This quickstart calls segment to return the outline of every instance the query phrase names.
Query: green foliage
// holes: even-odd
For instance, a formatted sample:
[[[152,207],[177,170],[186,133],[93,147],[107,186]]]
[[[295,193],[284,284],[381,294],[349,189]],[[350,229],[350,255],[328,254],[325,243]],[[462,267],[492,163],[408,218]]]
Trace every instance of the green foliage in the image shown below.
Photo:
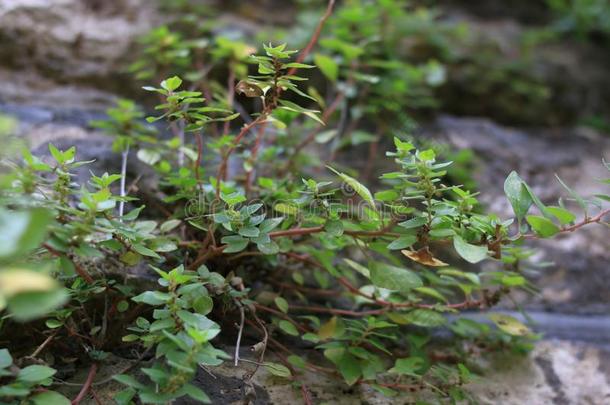
[[[488,310],[516,290],[533,291],[527,277],[532,252],[525,245],[528,239],[550,238],[595,223],[605,223],[604,193],[584,199],[562,182],[568,198],[547,206],[518,173],[510,173],[503,186],[515,218],[501,218],[478,204],[477,193],[454,180],[464,177],[463,168],[444,158],[449,153],[395,136],[388,157],[394,165],[374,182],[335,157],[340,150],[364,143],[376,143],[403,125],[405,105],[433,106],[431,88],[441,83],[443,68],[432,59],[412,66],[393,50],[414,28],[403,21],[432,23],[434,15],[409,11],[394,1],[346,1],[331,19],[315,53],[290,51],[285,44],[266,44],[259,54],[242,42],[219,38],[192,42],[208,31],[189,28],[175,33],[168,27],[156,29],[143,40],[146,47],[134,70],[160,87],[145,86],[158,113],[146,120],[169,129],[170,136],[160,136],[142,121],[144,115],[134,102],[121,100],[97,126],[115,138],[114,151],[123,153],[123,173],[91,174],[88,184],[75,184],[75,170],[89,163],[77,161],[78,150],[49,147],[50,159],[40,159],[24,149],[22,161],[7,162],[0,195],[0,305],[3,335],[25,328],[36,338],[32,366],[22,348],[17,362],[6,349],[0,350],[1,395],[6,403],[64,403],[68,400],[55,391],[54,373],[69,373],[74,358],[82,365],[104,367],[110,354],[136,353],[136,366],[112,377],[127,388],[115,397],[116,403],[168,403],[185,396],[206,404],[210,398],[193,383],[199,367],[212,368],[231,358],[239,366],[241,336],[253,341],[260,368],[299,387],[302,373],[327,371],[350,385],[365,384],[390,397],[402,390],[427,391],[441,402],[458,402],[469,398],[465,385],[471,380],[476,345],[484,343],[493,350],[527,351],[537,337],[520,321],[502,314],[489,314],[489,322],[476,322],[460,316],[462,310]],[[145,206],[125,188],[128,148],[153,169],[157,180]],[[298,341],[324,355],[316,364],[294,353],[269,359],[270,353]],[[324,94],[302,87],[308,78],[297,72],[317,74],[312,58],[330,88]],[[229,355],[211,343],[233,338],[236,323],[239,327],[236,354]],[[440,329],[451,330],[454,339],[439,346],[434,334]],[[331,156],[322,156],[309,146],[330,143]],[[45,365],[41,350],[56,354],[53,369]],[[145,270],[155,271],[156,284],[146,282]],[[202,73],[201,53],[213,63]],[[210,72],[224,71],[227,77],[217,81]],[[359,128],[380,127],[375,136]],[[354,116],[347,130],[345,119],[336,116]],[[326,104],[328,94],[339,101]],[[238,104],[249,111],[236,114]],[[330,172],[312,170],[326,165]]]
[[[607,35],[610,33],[610,4],[605,0],[546,0],[547,4],[557,17],[554,28],[563,33],[573,33],[582,39],[590,34],[598,32]]]

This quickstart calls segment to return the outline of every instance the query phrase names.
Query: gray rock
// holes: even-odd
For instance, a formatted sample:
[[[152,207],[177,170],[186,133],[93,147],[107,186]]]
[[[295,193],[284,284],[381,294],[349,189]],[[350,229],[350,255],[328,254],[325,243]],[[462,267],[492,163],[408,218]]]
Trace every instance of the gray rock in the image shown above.
[[[135,38],[149,29],[157,19],[153,2],[142,0],[112,0],[108,1],[88,0],[5,0],[0,3],[0,35],[3,45],[0,49],[0,59],[17,68],[37,69],[45,75],[49,75],[64,80],[97,80],[115,75],[120,68]]]

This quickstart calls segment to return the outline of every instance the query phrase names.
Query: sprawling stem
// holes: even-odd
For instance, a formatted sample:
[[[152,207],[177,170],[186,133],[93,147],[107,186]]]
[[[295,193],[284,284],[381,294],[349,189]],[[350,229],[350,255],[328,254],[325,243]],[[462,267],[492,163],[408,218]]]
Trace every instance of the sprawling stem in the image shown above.
[[[120,156],[122,156],[121,168],[120,191],[120,195],[121,199],[119,202],[119,219],[121,222],[124,212],[124,207],[125,203],[123,199],[127,195],[126,186],[127,162],[128,162],[129,150],[130,148],[128,143]]]

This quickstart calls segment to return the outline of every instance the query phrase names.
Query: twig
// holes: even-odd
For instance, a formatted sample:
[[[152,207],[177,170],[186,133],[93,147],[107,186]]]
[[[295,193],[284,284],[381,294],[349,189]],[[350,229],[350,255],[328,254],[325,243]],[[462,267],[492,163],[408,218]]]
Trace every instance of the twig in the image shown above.
[[[75,399],[70,403],[73,405],[78,405],[82,401],[89,390],[90,389],[97,372],[97,364],[93,363],[89,371],[87,378],[84,383],[79,393]]]
[[[610,213],[610,208],[602,211],[594,217],[589,218],[585,217],[582,222],[566,227],[560,228],[559,233],[566,233],[573,232],[577,230],[586,225],[594,223],[600,223],[604,217]],[[539,239],[539,236],[535,234],[525,234],[521,236],[525,239]]]
[[[242,304],[238,302],[235,302],[238,306],[240,314],[240,323],[239,328],[236,345],[234,359],[234,366],[237,367],[240,359],[239,356],[239,352],[244,326],[245,318],[244,309]]]
[[[309,54],[318,41],[320,35],[326,21],[331,15],[335,4],[335,0],[329,0],[328,3],[327,8],[325,12],[320,19],[316,28],[309,42],[303,50],[301,51],[296,60],[297,63],[302,63]],[[288,75],[292,75],[296,72],[297,68],[293,68],[288,71]]]
[[[66,254],[64,254],[54,249],[46,243],[44,242],[43,247],[52,254],[57,257],[61,257],[65,256],[72,262],[75,268],[76,273],[82,278],[89,284],[94,283],[94,280],[84,268]]]
[[[254,168],[259,150],[261,145],[262,139],[265,133],[266,123],[263,123],[260,127],[256,138],[254,147],[252,148],[251,157],[250,157],[252,164],[251,163],[252,169],[246,173],[245,188],[245,195],[248,196],[253,182],[254,177]]]
[[[126,184],[127,164],[129,152],[129,143],[125,148],[122,153],[121,170],[120,191],[120,195],[121,199],[119,202],[119,221],[123,222],[122,219],[124,212],[124,208],[125,202],[122,198],[126,197]]]
[[[233,108],[234,99],[235,91],[235,71],[233,67],[229,63],[229,73],[227,83],[227,102],[229,109]],[[225,121],[223,129],[223,135],[228,135],[230,128],[230,121]]]
[[[243,137],[253,128],[266,120],[266,115],[264,112],[255,119],[255,120],[250,123],[243,126],[242,129],[234,141],[234,145],[229,148],[222,158],[221,162],[218,169],[217,176],[216,198],[220,199],[221,182],[225,180],[226,176],[227,163],[232,153],[240,143]]]
[[[57,329],[45,339],[42,344],[38,346],[38,347],[29,357],[33,358],[37,357],[40,353],[52,340],[57,334],[59,331],[59,329]]]

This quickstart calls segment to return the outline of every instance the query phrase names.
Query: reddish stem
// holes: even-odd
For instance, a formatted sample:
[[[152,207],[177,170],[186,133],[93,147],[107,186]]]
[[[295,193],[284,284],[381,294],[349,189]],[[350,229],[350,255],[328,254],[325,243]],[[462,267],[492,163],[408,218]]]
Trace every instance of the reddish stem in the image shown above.
[[[594,223],[599,223],[602,221],[603,217],[610,213],[610,208],[602,211],[594,217],[582,219],[584,220],[579,223],[566,227],[560,228],[559,233],[566,233],[573,232],[577,230],[586,225]],[[524,234],[522,238],[529,239],[537,239],[540,237],[535,234]]]
[[[72,262],[75,268],[76,273],[82,278],[89,284],[93,284],[94,280],[92,277],[83,267],[68,256],[56,250],[49,245],[45,243],[43,247],[52,254],[57,257],[61,257],[65,256]]]
[[[227,85],[227,100],[228,108],[231,109],[233,108],[234,99],[235,91],[235,71],[231,65],[229,68],[229,73]],[[223,135],[228,135],[230,128],[230,121],[225,121],[223,129]]]
[[[264,122],[259,128],[254,147],[253,147],[251,156],[251,160],[253,168],[246,173],[245,188],[245,193],[247,197],[250,191],[254,177],[254,166],[256,162],[257,157],[265,131],[266,126]]]
[[[89,371],[87,378],[82,387],[79,393],[76,398],[72,401],[72,405],[77,405],[83,400],[90,388],[97,373],[97,364],[93,363]]]
[[[301,52],[298,56],[296,60],[297,63],[302,63],[309,54],[317,42],[326,21],[332,13],[335,2],[335,0],[329,0],[328,3],[327,8],[325,12],[320,19],[316,28],[309,42],[306,46]],[[296,72],[297,68],[293,68],[288,71],[288,75],[292,75]]]

